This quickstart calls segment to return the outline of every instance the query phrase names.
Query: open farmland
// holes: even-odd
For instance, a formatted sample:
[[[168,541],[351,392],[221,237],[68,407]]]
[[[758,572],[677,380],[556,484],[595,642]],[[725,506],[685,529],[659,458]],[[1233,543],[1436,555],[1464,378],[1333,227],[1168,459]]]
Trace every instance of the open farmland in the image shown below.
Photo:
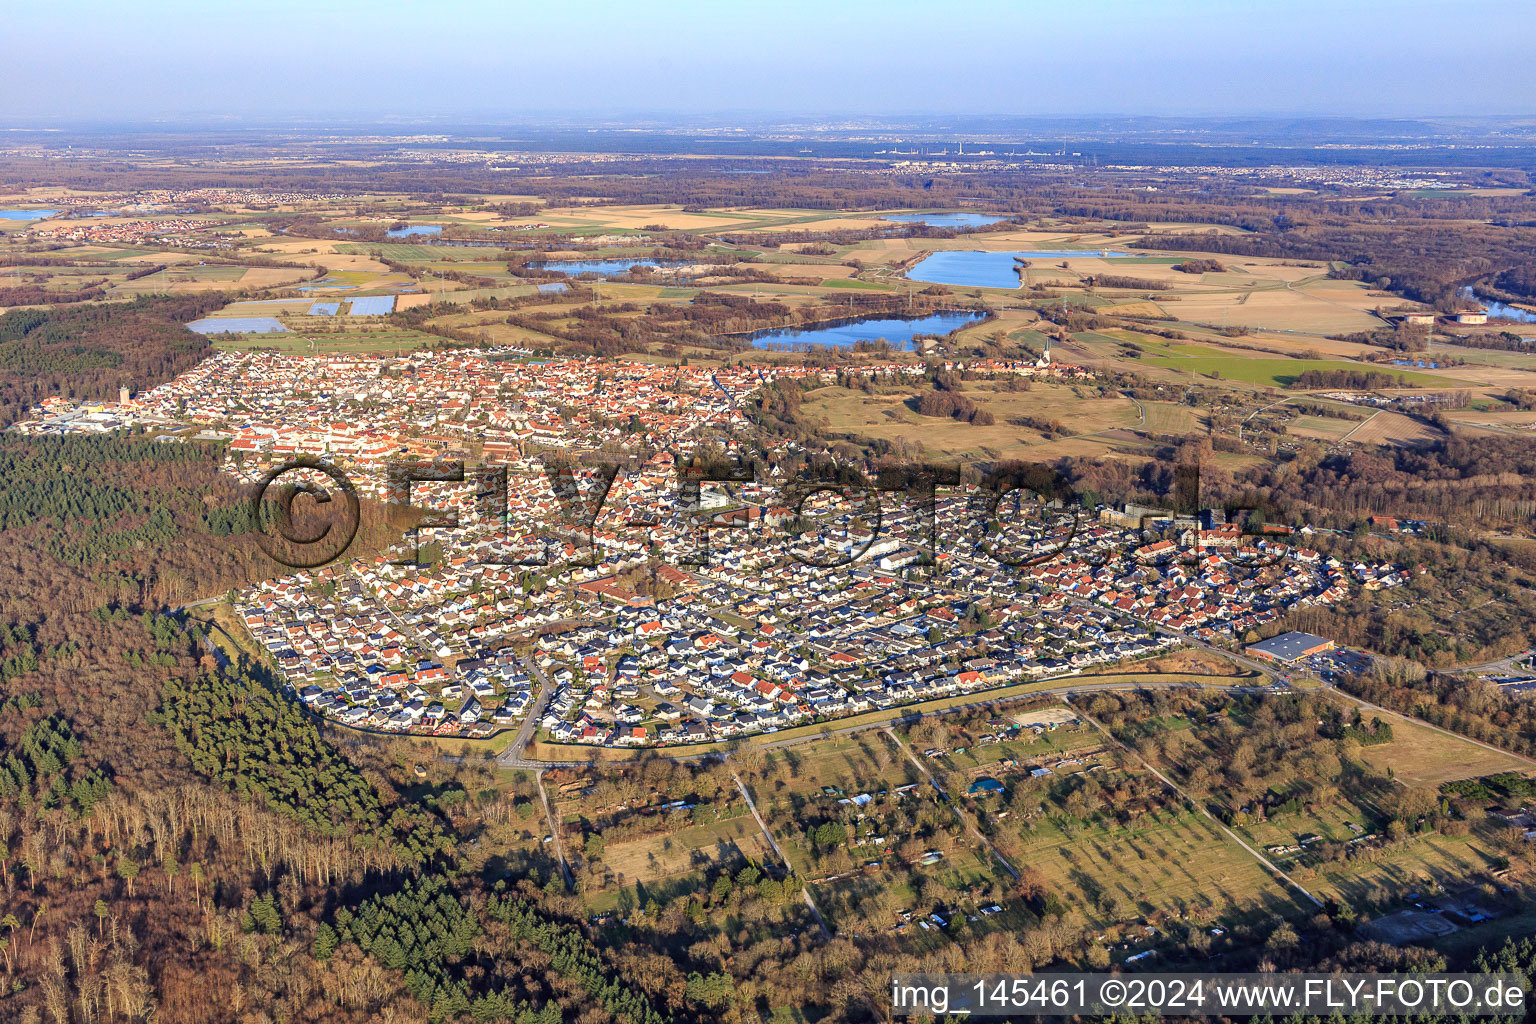
[[[908,406],[905,394],[867,395],[834,387],[811,393],[806,404],[807,411],[821,420],[833,432],[919,443],[933,450],[953,454],[991,452],[1004,457],[1037,450],[1044,435],[1038,430],[1008,422],[1023,415],[1060,423],[1067,438],[1138,425],[1142,420],[1134,403],[1125,398],[1082,398],[1069,387],[1039,386],[1028,392],[1008,393],[986,385],[967,389],[967,396],[994,415],[997,423],[987,427],[924,416]],[[1056,441],[1058,448],[1070,442]]]
[[[1135,363],[1159,367],[1183,374],[1268,386],[1287,386],[1295,383],[1302,373],[1308,370],[1329,371],[1359,371],[1375,368],[1341,360],[1301,358],[1278,358],[1256,353],[1183,342],[1171,342],[1146,336],[1138,336],[1132,341],[1100,334],[1074,335],[1074,340],[1105,351],[1107,341],[1131,346],[1141,352]],[[1381,369],[1406,385],[1452,387],[1457,382],[1433,374],[1388,366]]]
[[[1438,786],[1447,782],[1496,774],[1509,771],[1530,771],[1534,766],[1530,762],[1435,730],[1400,716],[1390,716],[1394,737],[1390,743],[1361,747],[1360,758],[1378,772],[1387,773],[1404,784]]]
[[[1344,439],[1369,444],[1407,444],[1425,440],[1431,440],[1441,435],[1438,430],[1401,414],[1388,411],[1379,411],[1344,435]]]

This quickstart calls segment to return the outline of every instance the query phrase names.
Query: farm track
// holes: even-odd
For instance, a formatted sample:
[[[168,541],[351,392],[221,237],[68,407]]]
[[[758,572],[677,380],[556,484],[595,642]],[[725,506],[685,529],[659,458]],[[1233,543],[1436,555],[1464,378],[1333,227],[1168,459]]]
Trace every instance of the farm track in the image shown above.
[[[883,731],[927,780],[948,805],[955,816],[981,845],[985,846],[1016,882],[1021,877],[1018,871],[986,836],[982,834],[972,818],[957,805],[926,765],[921,762],[914,753],[891,728],[886,727]]]
[[[733,772],[732,777],[761,831],[766,842],[785,868],[787,875],[794,876],[794,870],[791,863],[773,835],[767,823],[760,813],[748,788],[737,773]],[[815,918],[825,938],[831,938],[831,932],[821,911],[810,894],[809,883],[803,883],[801,893],[803,900]]]
[[[552,839],[562,872],[567,891],[575,892],[575,883],[565,854],[560,822],[556,821],[552,805],[543,781],[543,769],[535,771],[535,779]]]
[[[1195,799],[1150,763],[1117,738],[1103,725],[1084,711],[1070,704],[1070,700],[1063,700],[1073,711],[1106,736],[1108,740],[1129,756],[1141,764],[1168,789],[1205,817],[1228,838],[1249,854],[1276,878],[1304,896],[1319,909],[1324,908],[1324,903],[1313,894],[1216,818],[1203,803]]]

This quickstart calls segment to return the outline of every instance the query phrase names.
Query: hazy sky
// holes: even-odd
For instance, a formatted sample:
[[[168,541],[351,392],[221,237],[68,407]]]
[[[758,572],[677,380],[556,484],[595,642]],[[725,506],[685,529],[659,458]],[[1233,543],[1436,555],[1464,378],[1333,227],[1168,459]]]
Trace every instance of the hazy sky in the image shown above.
[[[0,124],[45,119],[139,121],[207,115],[325,119],[431,115],[513,121],[529,113],[772,112],[791,114],[1204,114],[1208,113],[1461,114],[1536,113],[1536,63],[1531,53],[1536,7],[1534,0],[1020,0],[1009,2],[722,0],[718,2],[470,2],[224,0],[11,0],[0,33]]]

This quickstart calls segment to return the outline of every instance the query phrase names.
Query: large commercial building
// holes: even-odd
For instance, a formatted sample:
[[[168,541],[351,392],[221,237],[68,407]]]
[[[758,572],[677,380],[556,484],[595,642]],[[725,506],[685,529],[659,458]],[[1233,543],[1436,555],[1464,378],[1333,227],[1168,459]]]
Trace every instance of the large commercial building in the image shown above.
[[[1285,664],[1292,664],[1312,655],[1333,649],[1334,641],[1315,635],[1302,632],[1288,632],[1250,646],[1246,649],[1249,654]]]

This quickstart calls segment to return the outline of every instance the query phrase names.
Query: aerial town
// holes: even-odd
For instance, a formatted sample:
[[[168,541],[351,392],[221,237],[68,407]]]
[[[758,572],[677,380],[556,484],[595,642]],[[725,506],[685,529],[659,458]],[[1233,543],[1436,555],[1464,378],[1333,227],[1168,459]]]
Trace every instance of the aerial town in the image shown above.
[[[886,1024],[943,1020],[1526,1021],[1536,972],[1536,68],[1530,0],[1214,3],[332,4],[20,4],[5,13],[0,148],[0,1024]]]
[[[381,731],[488,736],[533,718],[540,737],[558,743],[632,748],[710,742],[1050,678],[1151,656],[1177,645],[1232,647],[1291,607],[1340,602],[1354,586],[1376,590],[1405,583],[1411,570],[1391,563],[1345,565],[1306,546],[1308,528],[1251,535],[1219,514],[1179,515],[1146,506],[1095,507],[1070,514],[1083,521],[1066,536],[1046,522],[1067,512],[1037,507],[1026,567],[984,555],[973,487],[941,495],[929,507],[888,494],[878,526],[815,498],[791,509],[793,482],[775,467],[760,480],[682,488],[678,462],[704,430],[723,438],[726,456],[781,461],[794,445],[762,449],[742,425],[738,401],[779,376],[823,373],[803,366],[694,369],[576,359],[534,360],[517,350],[420,351],[403,360],[221,352],[168,383],[112,404],[47,400],[13,430],[59,434],[151,425],[163,444],[195,438],[227,441],[225,471],[249,482],[307,452],[351,475],[360,494],[452,512],[457,525],[419,530],[414,551],[345,561],[268,580],[235,595],[238,618],[309,708],[344,725]],[[561,453],[625,461],[600,503],[575,516],[550,467]],[[417,479],[407,496],[391,491],[390,465],[457,461],[501,468],[507,493],[488,502],[478,484]],[[1073,364],[1002,361],[968,366],[985,375],[1065,378],[1089,375]],[[599,472],[588,467],[573,474],[579,493],[592,495]],[[865,366],[870,375],[912,375],[913,363]],[[414,556],[434,542],[441,556],[428,565]]]

